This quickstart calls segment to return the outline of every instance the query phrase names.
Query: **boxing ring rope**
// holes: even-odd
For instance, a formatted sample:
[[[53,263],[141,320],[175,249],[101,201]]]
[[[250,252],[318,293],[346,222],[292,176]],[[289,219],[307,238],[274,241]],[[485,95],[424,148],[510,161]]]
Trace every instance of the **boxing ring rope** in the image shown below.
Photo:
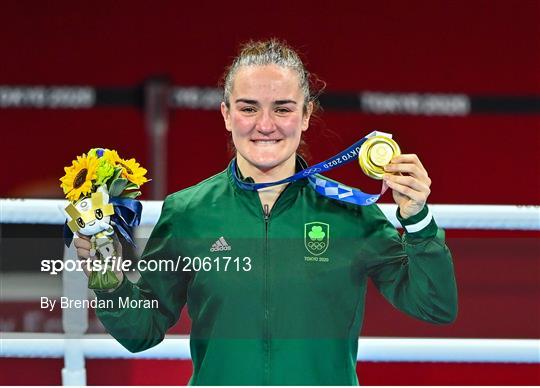
[[[485,229],[508,230],[540,230],[540,206],[516,205],[461,205],[429,204],[431,211],[439,226],[446,229]],[[55,224],[59,225],[65,223],[65,218],[61,210],[69,203],[65,200],[43,199],[0,199],[0,223],[41,224]],[[141,226],[152,226],[156,224],[162,207],[162,201],[142,201],[143,209],[141,220]],[[399,227],[400,225],[395,216],[397,205],[393,204],[378,204],[385,215],[395,226]]]
[[[108,335],[85,335],[88,325],[87,311],[83,309],[63,309],[64,334],[0,333],[0,356],[33,358],[50,357],[64,357],[65,366],[62,371],[63,385],[86,385],[85,358],[141,358],[190,360],[188,337],[170,335],[156,347],[140,353],[131,354]],[[364,337],[359,339],[358,361],[442,362],[493,362],[540,363],[540,340],[480,339],[394,338],[370,338]],[[432,204],[430,208],[439,226],[452,229],[540,230],[540,206],[500,205],[452,205]],[[64,200],[36,199],[0,199],[0,224],[63,224],[65,220],[62,210],[68,203]],[[86,277],[80,272],[68,271],[63,273],[63,294],[76,299],[87,298]],[[162,201],[143,201],[141,226],[150,227],[156,223],[161,211]],[[396,226],[400,226],[395,216],[396,204],[379,204],[385,216]],[[64,260],[77,258],[72,245],[64,254]]]
[[[363,337],[358,340],[358,361],[409,362],[461,362],[484,363],[540,363],[540,340],[506,339],[456,339],[434,338],[393,338]],[[80,341],[84,357],[90,359],[159,359],[190,360],[189,337],[182,335],[167,335],[163,342],[152,348],[138,353],[130,353],[107,334],[85,335]],[[36,334],[2,333],[2,357],[23,358],[60,358],[64,356],[65,341],[61,334]]]

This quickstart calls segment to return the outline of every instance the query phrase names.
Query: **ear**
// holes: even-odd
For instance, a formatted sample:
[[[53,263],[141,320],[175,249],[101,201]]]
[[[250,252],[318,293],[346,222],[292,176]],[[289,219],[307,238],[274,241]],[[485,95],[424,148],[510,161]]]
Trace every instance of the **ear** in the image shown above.
[[[303,115],[302,120],[302,128],[301,128],[303,132],[307,130],[309,126],[309,124],[310,118],[313,112],[313,106],[314,106],[312,101],[310,101],[307,105],[307,112]]]
[[[225,102],[221,102],[220,108],[221,110],[221,114],[222,114],[227,131],[231,132],[232,130],[231,122],[230,117],[230,111],[228,107],[226,106]]]

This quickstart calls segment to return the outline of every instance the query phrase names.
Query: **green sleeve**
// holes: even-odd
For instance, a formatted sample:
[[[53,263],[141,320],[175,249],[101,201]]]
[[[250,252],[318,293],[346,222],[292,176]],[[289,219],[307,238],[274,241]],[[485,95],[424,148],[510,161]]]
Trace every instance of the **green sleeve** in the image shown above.
[[[167,330],[177,322],[181,311],[186,301],[187,288],[189,279],[185,272],[181,272],[181,265],[178,272],[172,269],[157,271],[140,271],[141,278],[134,284],[125,277],[121,285],[112,292],[102,292],[96,293],[98,300],[112,301],[113,308],[96,308],[96,314],[109,333],[131,352],[143,351],[161,342]],[[173,200],[168,197],[164,203],[159,221],[153,230],[143,253],[142,260],[172,260],[176,262],[178,256],[178,247],[175,243],[175,233],[173,220],[177,210],[173,204]],[[132,301],[147,301],[147,305],[152,304],[152,308],[145,307],[144,303],[139,303],[140,307],[122,307],[119,303],[120,298],[128,298]]]
[[[451,323],[456,319],[458,307],[457,302],[457,290],[451,254],[445,243],[445,235],[443,230],[438,228],[427,206],[417,215],[405,220],[401,218],[398,211],[397,217],[405,229],[402,237],[376,206],[374,217],[375,228],[369,241],[369,251],[371,256],[367,261],[366,270],[377,288],[390,303],[400,310],[412,316],[425,321],[435,323]]]

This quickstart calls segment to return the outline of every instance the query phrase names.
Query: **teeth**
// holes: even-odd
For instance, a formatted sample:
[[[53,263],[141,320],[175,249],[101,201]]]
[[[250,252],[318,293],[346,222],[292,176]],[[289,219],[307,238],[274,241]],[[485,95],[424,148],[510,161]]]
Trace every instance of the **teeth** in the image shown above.
[[[277,140],[257,140],[254,142],[261,144],[272,144],[277,143]]]

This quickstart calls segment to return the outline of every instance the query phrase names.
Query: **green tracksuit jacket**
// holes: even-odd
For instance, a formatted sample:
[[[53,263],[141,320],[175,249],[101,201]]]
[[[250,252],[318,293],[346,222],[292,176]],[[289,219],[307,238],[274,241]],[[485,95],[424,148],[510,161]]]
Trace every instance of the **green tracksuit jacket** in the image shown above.
[[[162,260],[182,258],[180,268],[160,271],[143,271],[136,285],[125,279],[120,287],[111,293],[98,293],[98,299],[116,301],[120,299],[156,301],[154,308],[99,308],[96,313],[111,335],[132,352],[142,351],[159,343],[169,328],[176,323],[186,301],[192,324],[190,346],[194,370],[190,383],[194,385],[356,385],[357,342],[363,318],[367,279],[371,278],[384,297],[398,309],[422,320],[435,323],[451,323],[457,315],[457,295],[451,255],[444,242],[444,232],[435,225],[426,207],[417,215],[401,222],[406,229],[417,230],[400,235],[376,205],[358,206],[336,201],[317,194],[304,179],[288,185],[277,200],[270,213],[265,212],[257,193],[239,189],[229,169],[196,185],[171,195],[165,200],[160,218],[150,237],[143,256],[144,260]]]

